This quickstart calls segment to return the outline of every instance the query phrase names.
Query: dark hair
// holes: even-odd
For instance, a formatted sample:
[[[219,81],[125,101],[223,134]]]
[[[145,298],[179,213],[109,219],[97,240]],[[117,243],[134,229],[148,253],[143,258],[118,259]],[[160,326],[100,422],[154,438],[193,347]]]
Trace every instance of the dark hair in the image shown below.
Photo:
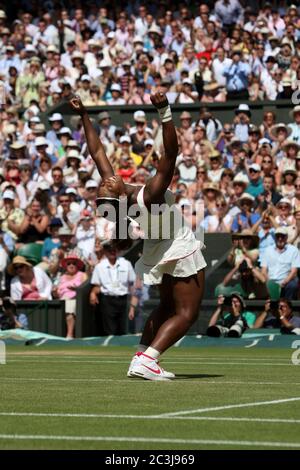
[[[279,299],[279,303],[282,302],[286,304],[290,309],[291,310],[293,309],[293,305],[291,301],[283,297]]]

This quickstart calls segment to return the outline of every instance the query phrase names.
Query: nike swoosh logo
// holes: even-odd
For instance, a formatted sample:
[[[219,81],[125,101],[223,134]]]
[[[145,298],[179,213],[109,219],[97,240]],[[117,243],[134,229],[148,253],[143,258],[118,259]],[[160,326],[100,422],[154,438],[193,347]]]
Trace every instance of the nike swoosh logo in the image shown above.
[[[155,369],[151,368],[146,365],[142,364],[143,366],[144,367],[151,371],[152,372],[158,375],[162,374],[161,373],[160,369]]]

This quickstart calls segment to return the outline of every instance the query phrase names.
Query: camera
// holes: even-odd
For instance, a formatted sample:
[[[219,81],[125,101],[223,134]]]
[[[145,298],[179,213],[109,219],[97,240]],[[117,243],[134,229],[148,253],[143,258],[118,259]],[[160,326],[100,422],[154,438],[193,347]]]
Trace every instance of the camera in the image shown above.
[[[244,323],[242,319],[236,321],[232,327],[230,329],[228,333],[228,337],[237,338],[241,337],[243,332],[245,329]]]
[[[208,328],[206,334],[210,337],[217,337],[226,336],[228,330],[229,329],[220,325],[214,325],[209,327]]]
[[[249,268],[247,262],[244,260],[239,267],[239,272],[242,272],[240,273],[247,271]]]
[[[271,300],[270,304],[270,308],[272,311],[276,311],[278,310],[279,302],[280,301]]]
[[[230,306],[232,305],[232,301],[231,297],[229,297],[225,296],[223,304],[223,306]]]

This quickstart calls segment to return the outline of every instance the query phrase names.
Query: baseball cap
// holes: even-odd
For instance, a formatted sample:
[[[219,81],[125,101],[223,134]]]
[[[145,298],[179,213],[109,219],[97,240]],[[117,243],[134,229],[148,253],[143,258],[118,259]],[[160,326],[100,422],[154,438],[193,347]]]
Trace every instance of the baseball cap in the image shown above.
[[[102,111],[104,112],[100,112],[98,116],[98,121],[100,121],[107,118],[110,118],[110,116],[108,112],[106,111]]]
[[[36,147],[41,146],[48,146],[48,142],[45,137],[41,136],[37,137],[36,137],[35,141],[35,145]]]
[[[77,195],[77,192],[75,188],[71,187],[67,188],[65,192],[67,193],[65,194],[72,194]]]
[[[259,164],[255,163],[254,163],[249,166],[249,170],[251,170],[251,169],[255,171],[256,172],[260,172],[261,170],[261,168]]]
[[[147,145],[153,146],[154,144],[154,140],[152,139],[146,139],[144,143],[145,148]]]
[[[113,91],[117,91],[121,93],[122,89],[121,91],[121,86],[118,84],[114,83],[113,85],[112,83],[110,90]]]
[[[135,112],[134,111],[133,117],[134,121],[139,122],[145,122],[146,120],[146,115],[144,111],[143,110],[139,110]]]
[[[49,120],[50,122],[57,121],[63,121],[63,118],[61,114],[59,113],[55,113],[51,116],[50,116]]]
[[[14,200],[15,198],[16,197],[14,192],[10,190],[5,190],[2,196],[3,199],[7,199]]]
[[[67,127],[63,127],[59,130],[58,134],[67,134],[71,135],[72,133],[70,129],[70,128]]]
[[[91,82],[91,78],[88,74],[84,74],[81,76],[81,80],[82,82],[85,81]]]
[[[280,234],[286,236],[288,236],[288,231],[286,227],[280,226],[282,227],[278,227],[275,231],[275,235]]]
[[[87,181],[85,185],[86,190],[87,189],[92,188],[98,188],[98,183],[94,180],[91,179]]]
[[[131,140],[129,136],[125,135],[120,137],[120,142],[121,144],[126,142],[130,144],[131,144]]]

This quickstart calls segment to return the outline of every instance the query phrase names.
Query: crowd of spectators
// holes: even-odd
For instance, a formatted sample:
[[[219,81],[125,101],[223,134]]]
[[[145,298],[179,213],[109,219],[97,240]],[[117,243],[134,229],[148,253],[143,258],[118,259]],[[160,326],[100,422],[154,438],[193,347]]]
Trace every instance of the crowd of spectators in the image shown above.
[[[171,103],[220,102],[230,99],[273,100],[280,98],[290,98],[299,89],[300,65],[300,21],[298,7],[281,2],[240,2],[236,0],[220,0],[216,2],[173,2],[169,0],[148,2],[134,1],[121,2],[79,1],[54,1],[40,2],[25,0],[17,3],[15,11],[6,5],[0,12],[0,69],[2,86],[13,107],[28,106],[33,99],[41,110],[58,103],[63,96],[74,90],[80,95],[85,105],[150,104],[150,93],[160,84],[164,87]]]
[[[292,106],[292,93],[297,93],[300,71],[300,9],[294,5],[260,2],[240,3],[236,0],[220,0],[216,2],[125,2],[111,7],[108,2],[38,2],[31,0],[18,2],[18,8],[0,9],[0,258],[0,279],[2,291],[10,274],[19,277],[11,283],[10,292],[15,300],[59,297],[66,299],[70,316],[74,311],[74,291],[104,258],[102,243],[112,238],[114,226],[96,212],[95,201],[100,178],[88,151],[80,118],[73,115],[69,124],[59,112],[50,112],[48,123],[42,122],[41,113],[66,100],[76,91],[85,106],[104,106],[93,123],[117,174],[129,183],[143,184],[155,173],[162,150],[162,132],[157,120],[150,120],[144,110],[134,111],[133,123],[118,127],[111,121],[110,106],[130,104],[142,107],[150,103],[150,94],[159,88],[166,93],[170,103],[188,104],[199,102],[199,115],[195,120],[188,110],[182,112],[177,132],[180,150],[171,187],[176,196],[176,203],[195,230],[202,229],[207,233],[232,232],[233,248],[228,258],[232,269],[223,281],[219,294],[238,284],[241,293],[248,298],[267,298],[274,283],[280,286],[286,299],[296,299],[299,291],[298,271],[300,264],[300,106]],[[289,124],[283,123],[279,112],[265,110],[262,122],[255,126],[252,121],[251,100],[276,100],[282,98],[291,98]],[[222,122],[204,104],[227,100],[238,100],[230,121]],[[43,244],[40,263],[37,267],[20,257],[7,269],[14,255],[22,256],[24,246]],[[48,295],[37,293],[43,281]],[[204,200],[204,213],[201,221],[197,216]],[[69,317],[69,329],[74,331],[74,319]]]

